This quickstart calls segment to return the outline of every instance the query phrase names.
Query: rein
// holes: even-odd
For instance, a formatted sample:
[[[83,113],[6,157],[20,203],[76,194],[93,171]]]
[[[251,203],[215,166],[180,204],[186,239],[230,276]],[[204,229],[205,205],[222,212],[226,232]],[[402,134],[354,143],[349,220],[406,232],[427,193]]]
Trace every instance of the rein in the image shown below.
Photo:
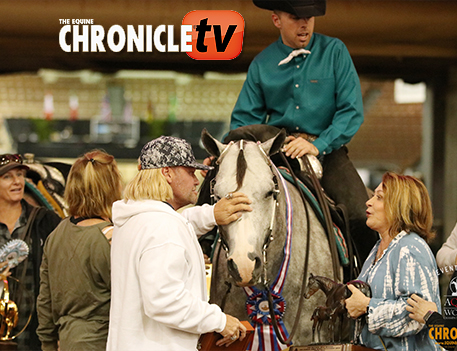
[[[334,280],[339,282],[339,271],[338,264],[339,260],[338,255],[338,251],[335,237],[333,234],[333,222],[327,202],[321,186],[309,161],[308,157],[303,157],[305,169],[311,179],[313,185],[316,191],[317,196],[319,204],[321,207],[324,216],[326,227],[327,235],[329,242],[330,249],[332,257],[332,263],[334,275]]]
[[[306,201],[305,196],[302,191],[299,185],[296,176],[291,167],[288,161],[282,152],[280,152],[281,157],[291,172],[295,185],[298,190],[303,202],[305,210],[307,222],[307,238],[306,253],[304,263],[302,283],[299,302],[297,311],[293,327],[289,336],[287,339],[283,338],[280,332],[277,320],[275,315],[274,308],[273,298],[270,290],[265,284],[265,289],[268,293],[268,302],[269,312],[271,316],[271,323],[275,332],[276,336],[280,343],[290,345],[297,330],[301,316],[303,305],[306,286],[306,280],[308,269],[309,261],[310,243],[310,239],[311,233],[310,226],[309,211],[306,205]]]

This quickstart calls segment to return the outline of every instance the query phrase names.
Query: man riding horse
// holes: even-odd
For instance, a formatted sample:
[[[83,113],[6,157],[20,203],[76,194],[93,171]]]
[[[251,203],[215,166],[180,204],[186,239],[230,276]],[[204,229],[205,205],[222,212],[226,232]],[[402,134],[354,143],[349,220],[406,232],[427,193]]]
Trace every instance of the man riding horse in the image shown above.
[[[323,176],[320,182],[328,195],[338,204],[343,204],[348,212],[351,233],[354,239],[362,264],[377,239],[376,234],[366,226],[365,203],[368,199],[365,186],[349,158],[346,145],[353,137],[363,122],[362,95],[358,76],[346,46],[338,39],[325,36],[314,32],[315,16],[325,15],[326,0],[252,0],[257,7],[274,11],[271,16],[274,24],[279,30],[280,38],[256,56],[250,65],[247,76],[231,116],[230,129],[256,124],[265,124],[286,129],[289,135],[284,148],[286,155],[294,159],[309,155],[317,156],[323,167]]]

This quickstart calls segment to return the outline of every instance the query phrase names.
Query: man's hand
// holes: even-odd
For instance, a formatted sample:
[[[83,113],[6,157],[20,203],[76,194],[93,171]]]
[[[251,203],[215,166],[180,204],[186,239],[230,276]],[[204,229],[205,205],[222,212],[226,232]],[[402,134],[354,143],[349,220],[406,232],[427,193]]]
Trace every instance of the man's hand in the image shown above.
[[[408,298],[406,302],[409,304],[406,308],[407,311],[410,312],[409,317],[421,323],[425,324],[424,317],[429,310],[437,312],[437,307],[435,303],[423,299],[416,294],[412,294],[410,298]]]
[[[217,202],[214,207],[214,214],[217,225],[226,225],[232,222],[238,220],[242,216],[242,212],[248,212],[252,211],[252,207],[250,206],[251,202],[248,197],[244,194],[240,192],[236,192],[234,193],[230,193],[230,196],[228,195],[224,197]]]
[[[300,137],[297,138],[293,136],[287,136],[286,143],[284,147],[284,151],[286,152],[286,156],[291,157],[292,159],[303,156],[307,154],[310,154],[314,156],[318,156],[319,152],[317,148],[311,143],[304,139]]]
[[[224,346],[222,345],[228,346],[234,342],[239,339],[242,340],[246,337],[246,327],[236,318],[226,314],[227,321],[225,327],[220,334],[224,337],[216,342],[216,346]]]
[[[345,300],[345,305],[347,310],[349,314],[352,318],[357,318],[366,313],[369,304],[371,299],[364,295],[361,291],[351,284],[347,286],[352,293],[351,297]]]

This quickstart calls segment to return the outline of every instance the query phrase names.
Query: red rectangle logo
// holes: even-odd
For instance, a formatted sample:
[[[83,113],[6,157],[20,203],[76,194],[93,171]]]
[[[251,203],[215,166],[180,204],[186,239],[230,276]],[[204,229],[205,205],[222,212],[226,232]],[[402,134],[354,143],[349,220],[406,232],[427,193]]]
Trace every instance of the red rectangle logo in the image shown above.
[[[244,34],[244,19],[238,12],[229,10],[196,10],[186,14],[182,22],[183,25],[192,25],[192,52],[187,52],[187,55],[196,60],[230,60],[235,58],[241,53]]]

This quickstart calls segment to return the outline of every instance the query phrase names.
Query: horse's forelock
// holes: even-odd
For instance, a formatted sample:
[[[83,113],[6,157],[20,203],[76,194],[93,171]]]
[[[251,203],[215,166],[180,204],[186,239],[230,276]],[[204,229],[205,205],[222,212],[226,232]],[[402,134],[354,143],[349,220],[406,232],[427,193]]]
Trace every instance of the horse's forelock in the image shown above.
[[[241,187],[246,173],[247,167],[247,163],[244,155],[244,151],[241,147],[237,158],[237,168],[236,175],[237,187],[236,191],[238,191]]]

